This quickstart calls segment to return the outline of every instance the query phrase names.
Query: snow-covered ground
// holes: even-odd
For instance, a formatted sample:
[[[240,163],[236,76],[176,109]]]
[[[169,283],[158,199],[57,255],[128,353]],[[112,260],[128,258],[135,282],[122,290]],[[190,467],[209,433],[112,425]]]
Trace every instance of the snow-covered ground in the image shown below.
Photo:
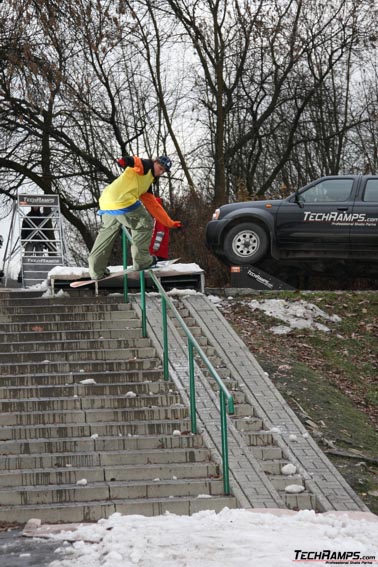
[[[275,319],[281,320],[284,324],[271,327],[270,331],[274,334],[286,334],[295,329],[313,329],[329,333],[330,329],[324,322],[331,323],[336,323],[341,321],[340,317],[334,314],[329,314],[312,303],[304,300],[292,299],[294,300],[278,299],[261,299],[248,301],[237,298],[233,298],[223,299],[218,296],[209,296],[210,300],[216,305],[226,310],[232,308],[232,304],[236,302],[243,305],[249,310],[254,311],[258,309],[264,311],[265,314]]]
[[[378,517],[368,514],[354,514],[338,513],[316,514],[312,511],[289,512],[285,511],[264,511],[230,510],[226,508],[218,514],[209,511],[200,512],[189,517],[168,514],[151,518],[135,515],[126,517],[116,513],[108,519],[91,525],[85,525],[72,532],[62,532],[54,536],[57,541],[57,558],[49,567],[257,567],[288,567],[294,565],[318,565],[334,564],[337,558],[337,565],[378,565]],[[362,561],[362,557],[369,557],[376,560]]]

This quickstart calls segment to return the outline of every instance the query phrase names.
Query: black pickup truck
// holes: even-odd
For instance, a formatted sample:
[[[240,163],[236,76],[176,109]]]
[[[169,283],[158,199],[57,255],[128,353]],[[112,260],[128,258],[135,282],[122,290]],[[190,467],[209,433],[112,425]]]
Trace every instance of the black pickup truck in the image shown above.
[[[216,210],[206,228],[206,242],[209,249],[226,264],[245,265],[255,264],[268,257],[278,260],[301,259],[353,259],[378,262],[378,176],[362,176],[346,175],[324,177],[312,182],[285,199],[275,200],[242,202],[225,205]]]

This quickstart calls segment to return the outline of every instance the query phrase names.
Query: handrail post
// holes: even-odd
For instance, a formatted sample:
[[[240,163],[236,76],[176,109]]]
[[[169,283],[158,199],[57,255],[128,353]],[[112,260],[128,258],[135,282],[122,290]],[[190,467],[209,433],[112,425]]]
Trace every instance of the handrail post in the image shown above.
[[[226,405],[225,394],[221,388],[220,391],[220,403],[221,425],[222,453],[223,477],[224,495],[230,495],[229,476],[228,450],[227,428],[226,413]]]
[[[123,264],[123,269],[126,270],[127,268],[128,256],[127,245],[127,241],[126,230],[123,226],[122,235],[122,242]],[[128,281],[127,274],[124,274],[123,279],[123,288],[124,302],[127,303],[129,302],[128,293]]]
[[[188,350],[189,372],[189,377],[190,399],[190,406],[191,428],[191,432],[196,435],[197,432],[196,417],[196,401],[195,386],[194,365],[193,344],[188,336]]]
[[[162,315],[163,337],[163,357],[164,379],[166,382],[169,378],[169,370],[168,365],[169,361],[168,346],[168,339],[167,316],[167,304],[166,300],[163,295],[161,295],[162,303]]]
[[[145,338],[147,337],[147,326],[146,319],[147,321],[146,307],[146,303],[145,282],[145,273],[143,269],[141,272],[140,270],[140,286],[141,298],[142,320],[142,337]]]

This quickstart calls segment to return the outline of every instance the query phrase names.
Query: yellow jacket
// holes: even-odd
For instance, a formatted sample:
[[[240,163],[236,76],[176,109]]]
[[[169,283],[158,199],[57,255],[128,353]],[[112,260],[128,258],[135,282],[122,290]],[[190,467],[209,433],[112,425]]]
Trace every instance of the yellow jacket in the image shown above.
[[[137,156],[124,158],[126,166],[125,171],[109,185],[104,190],[99,200],[100,211],[115,211],[129,207],[133,205],[140,200],[151,215],[165,226],[171,228],[179,228],[181,225],[180,221],[175,221],[171,219],[164,209],[149,190],[154,180],[152,160],[143,160]]]
[[[145,172],[142,160],[136,156],[128,159],[133,160],[134,167],[127,167],[123,173],[109,185],[105,188],[100,198],[99,203],[101,210],[116,210],[128,207],[134,204],[142,195],[148,191],[154,180],[152,165],[153,162],[151,160],[151,167],[147,169],[147,174]]]

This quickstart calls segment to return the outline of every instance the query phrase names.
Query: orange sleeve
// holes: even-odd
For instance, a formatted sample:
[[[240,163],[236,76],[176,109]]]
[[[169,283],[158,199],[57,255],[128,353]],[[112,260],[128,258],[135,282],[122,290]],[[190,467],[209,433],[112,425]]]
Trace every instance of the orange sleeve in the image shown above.
[[[141,158],[137,157],[138,156],[133,156],[134,164],[133,168],[138,175],[144,175],[144,169],[143,164]]]
[[[175,228],[177,225],[177,221],[173,221],[166,212],[162,206],[158,202],[155,198],[153,194],[147,192],[140,196],[140,199],[145,207],[152,216],[158,221],[165,226],[169,228]]]

